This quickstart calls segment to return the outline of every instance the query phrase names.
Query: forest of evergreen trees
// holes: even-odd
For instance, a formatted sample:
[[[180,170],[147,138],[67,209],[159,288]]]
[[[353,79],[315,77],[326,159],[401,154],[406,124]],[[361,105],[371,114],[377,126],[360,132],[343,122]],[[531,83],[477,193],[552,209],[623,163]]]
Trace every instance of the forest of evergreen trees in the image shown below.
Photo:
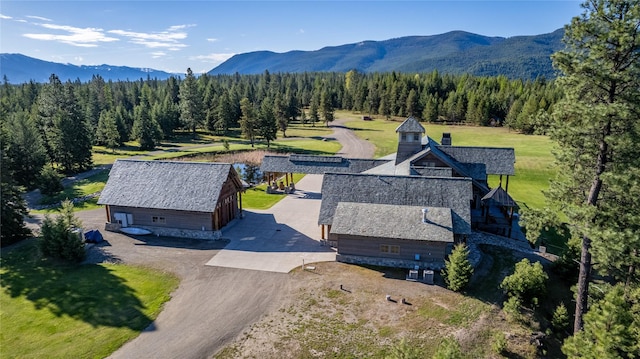
[[[106,82],[98,75],[85,84],[79,81],[62,83],[54,73],[46,84],[32,82],[11,86],[6,80],[0,90],[0,115],[5,119],[8,136],[7,152],[9,157],[21,159],[14,169],[17,183],[31,189],[45,163],[55,164],[62,173],[74,173],[91,167],[91,146],[95,144],[115,148],[130,140],[137,140],[142,149],[152,149],[162,138],[171,138],[177,130],[203,130],[222,135],[232,128],[240,128],[248,139],[262,138],[267,141],[273,140],[278,129],[286,134],[287,123],[301,119],[304,123],[331,122],[334,109],[355,111],[384,118],[413,116],[423,121],[505,126],[530,134],[547,132],[550,109],[562,96],[553,82],[510,80],[505,77],[483,77],[442,75],[435,71],[427,74],[378,73],[366,74],[353,71],[345,73],[264,73],[260,75],[202,75],[197,78],[189,69],[184,78],[172,77],[165,81],[150,79],[135,81]]]
[[[15,210],[3,205],[4,219],[15,218],[15,231],[3,219],[4,233],[23,233],[21,213],[26,213],[20,198],[21,190],[39,188],[46,194],[60,190],[60,175],[84,171],[92,167],[92,145],[101,145],[113,150],[134,139],[142,150],[152,149],[163,139],[170,139],[177,133],[204,131],[223,136],[231,129],[237,127],[252,144],[258,139],[270,144],[280,130],[285,138],[288,123],[297,121],[314,126],[320,122],[333,122],[335,109],[352,111],[381,118],[414,116],[422,121],[479,125],[506,126],[528,134],[545,134],[549,127],[549,114],[553,105],[563,97],[553,82],[510,80],[505,77],[476,77],[468,75],[442,75],[435,71],[427,74],[380,73],[366,74],[355,71],[344,73],[264,73],[260,75],[203,75],[196,77],[189,68],[184,78],[172,77],[167,80],[143,79],[136,81],[105,82],[99,75],[84,84],[80,81],[62,83],[54,73],[46,84],[32,82],[11,86],[6,78],[0,89],[0,98],[3,204],[13,203]]]

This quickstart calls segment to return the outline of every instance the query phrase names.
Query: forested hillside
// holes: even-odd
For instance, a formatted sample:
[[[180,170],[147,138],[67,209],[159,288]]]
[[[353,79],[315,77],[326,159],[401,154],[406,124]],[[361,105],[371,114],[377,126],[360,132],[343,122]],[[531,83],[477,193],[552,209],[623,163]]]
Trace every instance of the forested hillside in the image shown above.
[[[382,72],[424,73],[436,70],[441,73],[454,74],[469,74],[479,76],[495,76],[502,75],[512,79],[534,79],[539,77],[554,78],[555,74],[551,62],[550,55],[561,48],[562,28],[552,33],[533,36],[518,36],[510,38],[490,37],[459,31],[430,36],[412,36],[380,41],[366,41],[358,43],[324,48],[314,51],[292,51],[284,53],[276,53],[268,51],[260,51],[235,55],[209,72],[210,75],[239,73],[244,74],[259,74],[267,70],[271,72],[344,72],[355,70],[367,73]]]

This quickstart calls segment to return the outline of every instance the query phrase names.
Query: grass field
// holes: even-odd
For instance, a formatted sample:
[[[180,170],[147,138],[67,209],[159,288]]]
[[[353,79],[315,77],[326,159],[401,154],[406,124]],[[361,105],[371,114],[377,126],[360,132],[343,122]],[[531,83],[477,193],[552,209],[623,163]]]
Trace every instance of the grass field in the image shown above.
[[[247,189],[247,190],[242,196],[243,202],[243,208],[250,209],[266,209],[270,208],[278,202],[285,197],[285,194],[267,194],[266,191],[267,184],[262,184],[255,187]],[[294,174],[293,179],[295,183],[299,182],[304,176],[304,174]]]
[[[129,340],[133,339],[157,317],[166,301],[170,299],[170,293],[177,287],[178,281],[173,275],[145,268],[118,264],[83,265],[71,266],[51,262],[40,257],[35,240],[31,239],[8,251],[3,249],[0,282],[2,289],[0,293],[0,320],[3,324],[3,329],[0,333],[1,358],[104,358]]]
[[[443,132],[451,133],[452,145],[469,146],[510,147],[515,148],[516,160],[515,167],[516,175],[509,179],[509,192],[520,205],[535,208],[540,208],[544,206],[545,200],[542,191],[548,188],[549,179],[553,177],[554,171],[550,168],[553,158],[551,151],[552,144],[548,137],[544,136],[524,135],[510,131],[506,128],[437,125],[427,123],[422,123],[428,135],[439,143]],[[401,122],[397,121],[373,120],[375,121],[349,121],[346,125],[354,130],[357,135],[372,142],[376,147],[376,158],[396,152],[397,147],[397,135],[394,131]],[[490,186],[496,186],[498,182],[497,175],[489,178]]]

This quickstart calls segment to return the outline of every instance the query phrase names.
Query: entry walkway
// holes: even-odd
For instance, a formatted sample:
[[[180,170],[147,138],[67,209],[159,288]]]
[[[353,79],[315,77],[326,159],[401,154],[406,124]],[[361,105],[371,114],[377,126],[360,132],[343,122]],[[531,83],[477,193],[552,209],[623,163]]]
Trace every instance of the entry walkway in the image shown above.
[[[296,192],[287,196],[271,208],[267,210],[244,210],[244,219],[236,221],[231,227],[223,231],[223,238],[229,239],[230,243],[205,264],[212,266],[286,273],[297,267],[315,262],[335,261],[335,251],[330,247],[321,245],[320,238],[320,229],[317,223],[321,201],[320,193],[323,175],[306,175],[300,182],[296,183]]]

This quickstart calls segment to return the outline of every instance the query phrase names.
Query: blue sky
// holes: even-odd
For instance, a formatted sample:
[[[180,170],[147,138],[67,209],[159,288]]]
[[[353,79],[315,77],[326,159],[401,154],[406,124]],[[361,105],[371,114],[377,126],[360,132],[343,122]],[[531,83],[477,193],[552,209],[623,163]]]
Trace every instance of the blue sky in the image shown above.
[[[2,1],[0,5],[0,53],[18,53],[48,61],[86,65],[103,64],[152,68],[169,72],[184,73],[189,66],[196,73],[209,71],[235,54],[261,50],[284,52],[295,50],[311,50],[369,40],[381,40],[414,35],[434,35],[456,30],[461,30],[488,36],[507,37],[548,33],[560,28],[582,12],[579,1],[425,1],[138,1]]]

